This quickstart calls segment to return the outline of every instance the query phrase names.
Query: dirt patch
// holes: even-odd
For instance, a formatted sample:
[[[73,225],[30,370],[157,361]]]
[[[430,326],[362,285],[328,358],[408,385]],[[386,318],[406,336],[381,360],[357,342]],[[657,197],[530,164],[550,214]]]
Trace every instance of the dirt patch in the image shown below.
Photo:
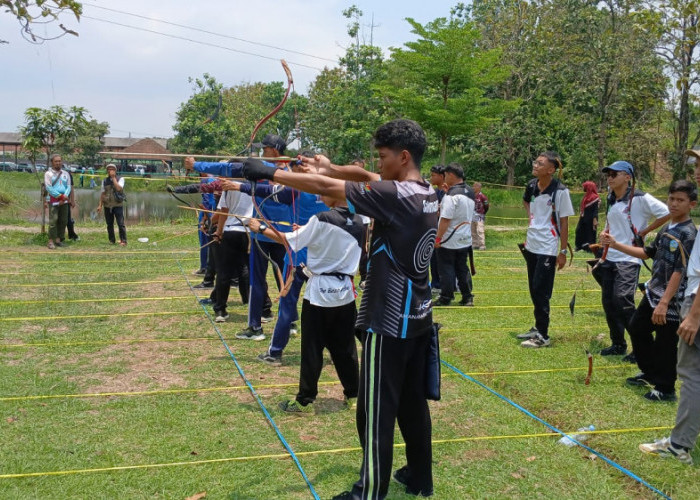
[[[80,370],[81,373],[67,378],[82,388],[91,392],[127,392],[182,387],[188,385],[183,377],[173,372],[172,360],[178,356],[169,352],[159,345],[148,343],[137,343],[108,346],[94,353],[86,354],[72,359],[70,364],[85,368]],[[111,363],[115,359],[120,365],[120,373],[105,373],[103,369],[115,366]]]

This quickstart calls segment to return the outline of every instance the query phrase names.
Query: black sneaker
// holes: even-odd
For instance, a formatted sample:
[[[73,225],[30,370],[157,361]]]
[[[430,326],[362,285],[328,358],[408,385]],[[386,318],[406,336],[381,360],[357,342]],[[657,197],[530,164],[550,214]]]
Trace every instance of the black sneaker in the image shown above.
[[[675,392],[665,393],[654,389],[649,392],[643,395],[647,400],[654,401],[663,401],[672,402],[677,400]]]
[[[465,299],[462,299],[459,303],[460,306],[473,307],[474,305],[474,301],[473,296]]]
[[[412,495],[416,496],[429,497],[433,495],[433,490],[432,488],[428,490],[423,489],[418,491],[411,488],[408,485],[410,473],[407,465],[395,471],[393,475],[394,480],[400,484],[406,487],[406,493]]]
[[[193,289],[209,289],[214,287],[214,283],[210,282],[203,282],[201,283],[193,286]]]
[[[626,378],[626,384],[634,386],[644,386],[653,385],[650,378],[645,374],[640,372],[636,375],[632,377]]]
[[[634,352],[630,352],[628,355],[624,356],[621,360],[623,362],[631,363],[632,364],[636,364],[637,362]]]
[[[612,345],[608,347],[601,350],[600,355],[604,356],[619,355],[626,355],[626,346],[618,345]]]
[[[235,335],[236,339],[249,340],[253,340],[258,341],[266,339],[262,329],[262,328],[258,329],[254,329],[250,326]]]
[[[203,276],[206,274],[206,270],[205,268],[201,268],[196,270],[193,272],[193,275],[199,276]]]
[[[267,352],[261,354],[257,356],[257,359],[262,362],[274,366],[281,366],[282,364],[281,356],[274,356],[269,353],[269,351],[265,351]]]
[[[345,491],[333,497],[332,496],[332,500],[353,500],[353,495],[351,491]]]
[[[211,298],[201,298],[203,299],[199,299],[199,303],[203,305],[209,305],[213,304],[213,302]]]

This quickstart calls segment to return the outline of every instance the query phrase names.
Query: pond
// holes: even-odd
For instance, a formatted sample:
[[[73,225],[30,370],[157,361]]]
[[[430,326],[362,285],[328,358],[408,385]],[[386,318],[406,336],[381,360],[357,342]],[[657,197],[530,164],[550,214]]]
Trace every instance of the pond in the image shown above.
[[[173,220],[190,214],[194,220],[194,212],[178,208],[181,203],[165,192],[153,192],[141,191],[131,192],[127,190],[127,200],[124,206],[126,221],[132,223],[141,223]],[[99,189],[76,188],[76,206],[72,211],[72,216],[76,221],[97,220],[102,220],[103,215],[96,212],[99,200]],[[527,216],[523,207],[502,207],[492,205],[487,215],[487,223],[495,225],[527,225]],[[38,205],[39,191],[35,190],[28,190],[23,192],[33,201],[30,218],[35,219],[40,216]],[[201,196],[197,194],[179,194],[178,196],[195,205],[201,202]]]
[[[182,204],[166,192],[149,192],[143,191],[131,192],[127,191],[127,200],[124,205],[125,221],[132,223],[142,223],[177,219],[190,213],[194,221],[194,212],[177,208]],[[96,211],[99,201],[99,189],[92,189],[76,188],[76,206],[72,211],[72,216],[77,222],[89,220],[102,220],[104,216]],[[37,189],[23,192],[32,200],[36,200],[32,205],[33,209],[30,218],[41,217],[40,210],[38,206],[39,193]],[[194,206],[201,201],[201,196],[197,194],[188,195],[184,194],[177,195]]]

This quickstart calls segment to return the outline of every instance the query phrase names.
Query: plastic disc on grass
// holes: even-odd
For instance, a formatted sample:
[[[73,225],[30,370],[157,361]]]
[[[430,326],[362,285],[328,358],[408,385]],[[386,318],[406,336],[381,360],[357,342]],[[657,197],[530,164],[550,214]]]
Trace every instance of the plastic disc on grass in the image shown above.
[[[140,237],[142,238],[138,238],[138,241],[142,243],[146,243],[149,242],[149,238],[145,237]]]

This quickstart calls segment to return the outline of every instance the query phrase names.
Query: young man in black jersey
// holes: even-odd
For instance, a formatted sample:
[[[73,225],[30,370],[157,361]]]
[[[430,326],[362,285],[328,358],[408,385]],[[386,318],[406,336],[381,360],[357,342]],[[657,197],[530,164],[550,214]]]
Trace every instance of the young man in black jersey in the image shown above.
[[[434,245],[438,218],[438,202],[434,190],[420,176],[420,164],[426,145],[425,134],[418,124],[409,120],[395,120],[382,125],[373,136],[378,153],[381,178],[356,166],[335,166],[325,157],[302,159],[311,175],[287,172],[264,166],[259,160],[249,159],[244,166],[244,175],[251,180],[267,179],[305,191],[346,201],[351,211],[374,218],[375,224],[370,247],[370,260],[367,281],[355,327],[364,339],[357,414],[357,428],[363,451],[363,461],[359,480],[351,490],[334,497],[340,499],[382,499],[386,497],[390,481],[395,423],[397,419],[406,444],[407,465],[396,471],[394,477],[410,494],[428,496],[433,494],[432,469],[431,422],[426,396],[425,365],[432,325],[432,315],[428,268]]]

